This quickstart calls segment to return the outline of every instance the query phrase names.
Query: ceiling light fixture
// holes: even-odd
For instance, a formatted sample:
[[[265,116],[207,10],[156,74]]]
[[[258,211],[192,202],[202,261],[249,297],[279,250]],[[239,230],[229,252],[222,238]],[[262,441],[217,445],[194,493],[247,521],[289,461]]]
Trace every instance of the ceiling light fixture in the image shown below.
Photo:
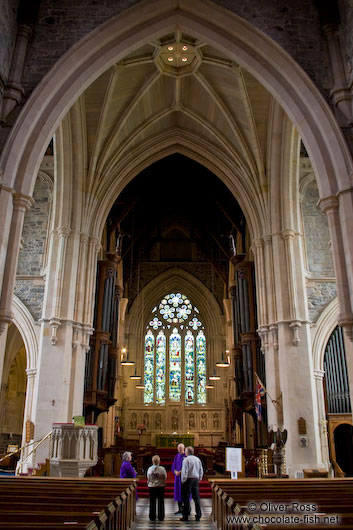
[[[185,62],[187,62],[188,58],[186,57],[182,57],[182,61]]]
[[[136,368],[135,366],[135,371],[133,375],[130,376],[130,379],[135,380],[139,380],[141,379],[141,375],[140,377],[136,372]]]
[[[135,388],[138,389],[144,390],[145,388],[146,387],[142,384],[137,384]]]
[[[123,348],[122,350],[122,354],[121,365],[124,366],[134,366],[134,362],[135,361],[129,360],[129,355],[126,349],[127,348]]]
[[[216,362],[216,366],[219,367],[224,368],[228,368],[230,364],[229,361],[229,357],[228,355],[226,359],[224,353],[222,353],[222,355],[221,360]]]
[[[215,373],[214,374],[209,376],[209,380],[211,381],[215,381],[220,380],[220,376]]]
[[[171,62],[175,61],[174,60],[174,58],[172,57],[168,57],[168,61]]]

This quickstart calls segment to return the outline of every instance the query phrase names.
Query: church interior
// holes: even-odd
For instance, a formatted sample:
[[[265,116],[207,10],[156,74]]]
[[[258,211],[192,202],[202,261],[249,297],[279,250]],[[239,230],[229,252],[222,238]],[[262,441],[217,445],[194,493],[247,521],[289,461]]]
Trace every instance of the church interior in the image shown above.
[[[268,483],[288,484],[288,489],[312,483],[312,500],[325,498],[324,485],[342,495],[340,528],[353,528],[353,515],[344,502],[353,490],[353,238],[353,6],[351,0],[298,0],[296,7],[286,0],[259,3],[218,0],[118,0],[65,2],[5,0],[0,8],[0,379],[0,485],[14,475],[26,477],[49,477],[62,477],[58,453],[65,452],[66,470],[92,481],[98,477],[103,481],[119,476],[123,453],[130,450],[139,480],[120,492],[121,509],[111,526],[87,526],[82,514],[82,528],[140,528],[138,506],[148,494],[145,477],[153,455],[158,453],[168,472],[167,498],[173,497],[170,469],[179,444],[193,446],[206,474],[200,486],[201,498],[213,498],[208,528],[223,529],[228,516],[238,512],[236,506],[261,496]],[[238,481],[231,480],[227,448],[242,449]],[[14,527],[0,521],[0,528],[23,528],[14,515]],[[84,445],[77,458],[72,440]],[[34,514],[27,515],[26,524],[38,522]],[[236,504],[222,502],[223,493]]]

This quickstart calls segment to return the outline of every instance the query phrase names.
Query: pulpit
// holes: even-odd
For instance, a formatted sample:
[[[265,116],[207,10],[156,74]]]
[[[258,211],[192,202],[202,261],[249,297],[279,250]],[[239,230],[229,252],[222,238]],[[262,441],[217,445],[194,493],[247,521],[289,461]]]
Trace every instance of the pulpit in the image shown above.
[[[156,448],[174,448],[176,451],[178,444],[183,443],[185,447],[194,445],[194,436],[189,434],[157,434],[156,437]]]
[[[96,465],[98,458],[98,426],[92,425],[79,426],[69,423],[54,423],[52,430],[51,445],[50,452],[51,456],[50,461],[50,475],[56,477],[83,477],[88,469]]]

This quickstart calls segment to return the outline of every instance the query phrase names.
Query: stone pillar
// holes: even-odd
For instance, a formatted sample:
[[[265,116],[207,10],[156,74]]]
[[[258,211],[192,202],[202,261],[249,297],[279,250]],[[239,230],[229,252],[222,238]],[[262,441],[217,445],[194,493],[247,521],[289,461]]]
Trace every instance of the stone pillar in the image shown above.
[[[346,193],[340,192],[340,200],[335,196],[331,196],[321,199],[319,203],[321,208],[327,215],[329,227],[336,279],[337,291],[340,312],[338,318],[338,324],[345,328],[345,330],[351,341],[353,337],[353,317],[351,297],[348,295],[353,293],[353,250],[351,233],[353,224],[353,212],[348,210],[352,200],[352,191]],[[339,212],[339,201],[342,205]],[[342,231],[342,226],[344,229],[344,234]]]
[[[0,384],[2,380],[2,378],[4,365],[6,348],[7,337],[8,327],[8,323],[4,323],[4,330],[2,334],[0,336]],[[0,431],[2,426],[1,417],[2,417],[1,408],[0,409]],[[0,403],[0,408],[1,406],[1,401]]]
[[[329,455],[328,435],[327,426],[326,413],[325,409],[324,392],[323,383],[325,372],[317,369],[314,369],[314,374],[316,389],[318,408],[318,420],[320,436],[321,446],[321,463],[320,467],[323,467],[329,470],[331,469],[331,465]]]
[[[15,193],[13,196],[13,203],[11,225],[8,236],[7,251],[3,247],[5,241],[2,242],[1,249],[1,259],[6,260],[6,266],[4,270],[1,295],[0,300],[0,333],[4,331],[4,324],[12,321],[12,313],[11,309],[14,286],[16,274],[19,249],[25,211],[33,204],[33,199],[25,195]],[[5,204],[0,204],[0,207],[4,206],[6,208],[10,207],[8,200],[9,190],[4,196]],[[4,227],[5,233],[8,229],[8,218],[6,218]],[[0,191],[2,197],[3,190]]]
[[[345,71],[341,49],[338,32],[338,24],[327,24],[323,26],[323,31],[327,41],[331,69],[333,80],[333,87],[330,93],[337,119],[341,126],[347,127],[353,123],[352,92],[348,86]]]
[[[283,426],[279,424],[279,428],[285,427],[288,431],[288,440],[286,446],[286,456],[288,473],[293,476],[304,468],[317,468],[321,462],[320,439],[318,424],[318,416],[316,390],[313,372],[313,364],[311,346],[310,325],[307,319],[307,304],[301,244],[301,235],[292,230],[285,230],[281,233],[277,233],[272,235],[274,272],[274,280],[273,291],[276,297],[277,321],[271,323],[273,343],[273,358],[266,359],[266,369],[276,373],[277,358],[280,389],[282,396]],[[298,420],[301,416],[306,420],[308,443],[307,447],[300,447],[300,437],[298,431]],[[278,343],[278,354],[274,347]]]
[[[17,34],[14,52],[13,55],[8,80],[5,86],[3,97],[3,103],[1,111],[1,121],[5,121],[7,116],[14,108],[17,105],[21,102],[24,94],[24,90],[21,84],[21,80],[28,46],[33,34],[33,26],[26,24],[19,24],[17,30]]]

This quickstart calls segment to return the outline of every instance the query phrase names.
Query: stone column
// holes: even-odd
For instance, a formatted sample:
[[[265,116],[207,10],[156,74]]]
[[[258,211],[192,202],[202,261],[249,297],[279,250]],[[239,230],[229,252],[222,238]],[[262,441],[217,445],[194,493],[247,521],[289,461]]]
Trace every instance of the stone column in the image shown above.
[[[318,420],[320,436],[321,446],[321,463],[320,467],[323,467],[329,470],[331,469],[331,465],[329,455],[327,424],[325,406],[324,396],[323,381],[325,372],[317,369],[314,369],[314,374],[316,389],[318,408]]]
[[[7,116],[14,108],[17,105],[21,102],[24,94],[24,90],[21,84],[21,80],[28,46],[33,34],[33,26],[26,24],[19,24],[17,30],[17,36],[9,74],[9,77],[5,87],[3,98],[3,103],[1,113],[1,121],[5,121]]]
[[[311,346],[310,325],[307,319],[307,305],[301,245],[301,235],[293,230],[285,230],[272,236],[273,245],[274,279],[273,289],[276,296],[276,305],[278,313],[277,319],[271,326],[274,341],[273,350],[272,369],[267,359],[266,370],[274,371],[278,360],[278,369],[280,388],[282,395],[283,425],[278,426],[288,429],[288,440],[286,446],[287,469],[290,476],[294,476],[296,471],[300,471],[304,468],[317,468],[321,462],[320,440],[316,391],[313,373],[313,364]],[[298,431],[298,420],[301,416],[305,419],[307,428],[308,447],[300,447],[300,437]],[[276,327],[278,339],[278,355],[275,349]]]
[[[12,313],[11,309],[14,286],[16,274],[19,249],[25,211],[33,204],[33,199],[25,195],[15,193],[13,196],[13,203],[11,225],[8,236],[7,251],[3,251],[3,246],[1,250],[1,259],[6,260],[6,266],[4,270],[2,289],[0,300],[0,334],[4,329],[4,324],[12,321]],[[10,207],[8,200],[9,197],[5,193],[5,204],[0,204],[6,208]],[[4,230],[7,231],[8,227],[8,218],[6,217]],[[5,242],[1,244],[6,245]],[[2,189],[1,196],[3,191]]]
[[[336,279],[337,291],[340,312],[338,318],[338,324],[345,328],[346,332],[352,341],[353,329],[353,316],[351,299],[349,293],[353,294],[353,277],[348,277],[353,275],[353,253],[352,240],[353,213],[349,209],[349,205],[352,200],[352,192],[344,193],[340,192],[340,202],[337,196],[331,196],[321,199],[319,202],[321,208],[327,215],[329,227]],[[342,205],[339,213],[339,201]],[[344,229],[344,233],[342,232],[341,225]],[[346,258],[345,252],[349,253]]]
[[[338,24],[326,24],[322,28],[327,41],[331,69],[333,80],[333,87],[330,93],[337,119],[341,126],[351,125],[353,121],[352,93],[348,86],[345,71],[341,49],[338,32]]]

